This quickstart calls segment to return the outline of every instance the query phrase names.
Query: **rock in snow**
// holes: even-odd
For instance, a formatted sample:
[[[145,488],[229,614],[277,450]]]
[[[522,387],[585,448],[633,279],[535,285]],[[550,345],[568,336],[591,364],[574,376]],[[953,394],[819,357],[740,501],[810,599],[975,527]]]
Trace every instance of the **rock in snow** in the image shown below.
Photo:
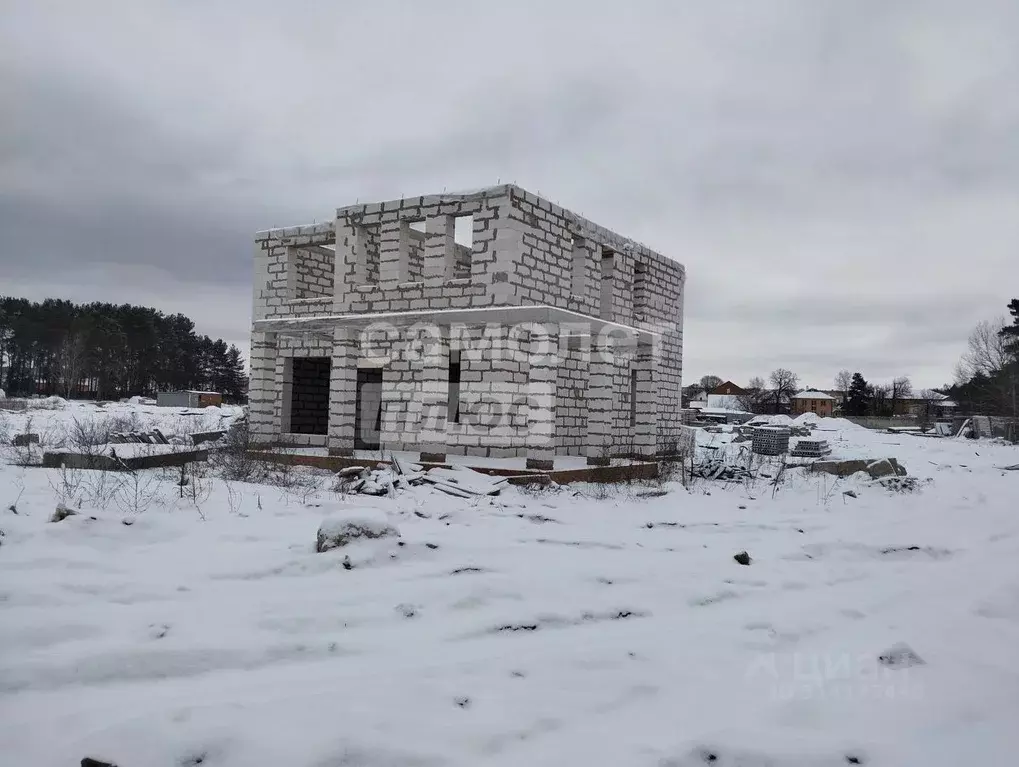
[[[920,665],[925,665],[925,661],[913,651],[911,647],[904,643],[899,643],[884,651],[878,658],[881,664],[894,669],[905,668]]]
[[[318,529],[316,551],[321,552],[344,546],[356,539],[374,539],[386,537],[395,537],[399,535],[397,528],[389,522],[385,514],[375,509],[353,509],[336,513],[323,520]]]
[[[77,515],[79,512],[66,506],[62,503],[57,505],[55,512],[51,516],[49,522],[60,522],[70,516]]]
[[[890,476],[902,476],[906,474],[905,470],[901,468],[895,459],[888,458],[878,460],[868,464],[866,470],[874,480]]]
[[[750,556],[747,551],[742,551],[734,555],[734,560],[741,565],[748,566],[752,561]]]

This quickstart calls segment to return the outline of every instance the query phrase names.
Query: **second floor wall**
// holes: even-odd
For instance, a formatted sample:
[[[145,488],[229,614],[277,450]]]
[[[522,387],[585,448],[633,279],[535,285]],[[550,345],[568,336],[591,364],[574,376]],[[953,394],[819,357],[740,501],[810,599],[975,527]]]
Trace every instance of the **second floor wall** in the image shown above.
[[[672,332],[681,331],[685,272],[680,264],[515,186],[504,185],[467,193],[419,197],[340,208],[332,222],[260,232],[256,237],[254,319],[331,314],[364,314],[523,305],[548,305],[639,328],[669,326]]]

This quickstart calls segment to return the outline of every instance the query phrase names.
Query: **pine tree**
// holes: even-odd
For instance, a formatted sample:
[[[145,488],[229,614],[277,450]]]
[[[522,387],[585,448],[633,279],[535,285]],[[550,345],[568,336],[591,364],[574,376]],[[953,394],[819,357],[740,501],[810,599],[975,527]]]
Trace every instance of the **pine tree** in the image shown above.
[[[225,362],[221,384],[221,390],[225,398],[232,402],[240,402],[244,400],[247,387],[247,379],[244,369],[244,362],[240,350],[234,345],[230,345],[226,353]]]
[[[845,410],[847,414],[858,417],[866,414],[868,410],[870,397],[868,384],[861,374],[858,372],[853,374],[850,384]]]
[[[1014,361],[1019,363],[1019,299],[1013,299],[1008,305],[1009,311],[1013,318],[1013,324],[1005,327],[1001,329],[1000,333],[1006,340],[1006,347],[1015,359]]]

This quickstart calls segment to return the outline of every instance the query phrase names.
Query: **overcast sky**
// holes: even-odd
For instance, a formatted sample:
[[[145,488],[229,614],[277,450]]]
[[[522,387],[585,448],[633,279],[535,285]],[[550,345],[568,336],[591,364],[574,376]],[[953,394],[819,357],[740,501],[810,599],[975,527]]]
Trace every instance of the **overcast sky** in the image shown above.
[[[253,234],[257,229],[324,220],[345,203],[513,181],[676,259],[687,266],[684,382],[712,373],[741,383],[783,365],[799,373],[803,383],[826,388],[842,366],[878,380],[909,374],[917,387],[946,383],[973,324],[1001,314],[1019,291],[1019,1],[837,0],[466,2],[344,2],[0,0],[0,294],[140,303],[192,316],[200,331],[248,347]]]

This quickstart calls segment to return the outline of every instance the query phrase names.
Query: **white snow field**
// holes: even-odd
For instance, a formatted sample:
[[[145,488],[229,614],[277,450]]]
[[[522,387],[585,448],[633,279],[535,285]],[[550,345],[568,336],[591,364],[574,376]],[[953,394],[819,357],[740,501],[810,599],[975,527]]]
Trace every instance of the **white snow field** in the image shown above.
[[[895,457],[921,482],[912,490],[891,490],[860,473],[844,480],[788,469],[780,481],[667,483],[662,497],[645,485],[571,486],[541,493],[508,487],[495,497],[459,500],[425,485],[380,498],[333,494],[331,476],[319,474],[288,489],[205,477],[193,497],[182,498],[172,472],[149,471],[148,504],[138,513],[123,493],[104,504],[81,500],[77,515],[49,523],[57,502],[100,497],[97,474],[0,465],[0,765],[71,766],[88,756],[125,767],[159,767],[537,765],[776,767],[1016,765],[1019,758],[1019,472],[996,468],[1019,463],[1019,448],[999,443],[876,433],[832,420],[821,423],[838,456]],[[318,524],[328,518],[396,526],[400,536],[359,540],[323,553],[315,551]],[[732,557],[745,549],[752,563],[743,567]],[[704,435],[706,441],[728,442],[732,435]]]

